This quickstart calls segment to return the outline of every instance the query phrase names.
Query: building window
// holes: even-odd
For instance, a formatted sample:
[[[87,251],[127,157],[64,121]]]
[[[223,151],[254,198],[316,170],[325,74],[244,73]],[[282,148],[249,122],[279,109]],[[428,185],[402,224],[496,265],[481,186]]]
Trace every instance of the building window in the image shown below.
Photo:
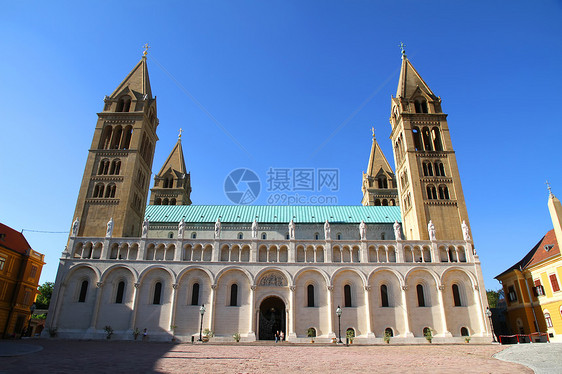
[[[341,233],[337,233],[337,240],[341,240],[342,238],[342,234]]]
[[[453,298],[454,302],[454,306],[462,306],[461,301],[461,299],[458,285],[457,284],[453,284],[452,286]]]
[[[393,332],[392,328],[388,327],[385,330],[385,336],[393,337]]]
[[[36,266],[32,266],[31,268],[29,277],[31,278],[35,278],[36,277],[38,268]]]
[[[173,232],[169,232],[168,234],[168,238],[171,238],[169,239],[173,238]]]
[[[79,302],[85,302],[88,288],[88,281],[86,280],[84,280],[81,285],[78,301]]]
[[[417,296],[418,304],[419,307],[426,307],[424,295],[424,290],[423,285],[419,284],[418,284],[416,288],[417,292]]]
[[[196,239],[197,237],[196,231],[195,233],[194,231],[191,235],[191,239]]]
[[[509,286],[508,289],[508,300],[511,302],[517,301],[517,295],[515,291],[514,286]]]
[[[261,235],[261,239],[264,240],[268,239],[267,238],[267,234],[266,233],[262,233]]]
[[[4,269],[5,264],[6,260],[6,258],[2,257],[0,257],[0,271]]]
[[[552,328],[553,326],[550,314],[547,312],[545,312],[544,315],[545,320],[548,328]]]
[[[351,286],[349,285],[345,285],[344,288],[344,306],[347,307],[352,307],[351,288]]]
[[[535,286],[533,288],[533,292],[535,297],[539,296],[543,296],[545,295],[544,288],[541,284],[541,283],[540,279],[536,279],[534,282]]]
[[[290,240],[290,236],[288,232],[286,234],[286,240]]]
[[[157,304],[161,304],[162,282],[158,282],[155,284],[154,291],[153,300],[152,304],[159,305]]]
[[[243,233],[238,233],[238,239],[241,240],[243,239]]]
[[[307,286],[307,302],[308,300],[307,306],[310,307],[314,307],[315,302],[314,297],[314,286],[311,284]]]
[[[469,336],[469,332],[467,328],[466,327],[462,327],[461,330],[461,336]]]
[[[115,302],[116,303],[120,304],[123,303],[124,293],[125,286],[125,282],[124,281],[120,281],[118,285],[117,290]]]
[[[314,235],[314,239],[317,240],[319,240],[320,236],[319,237],[319,233],[315,233]]]
[[[199,294],[200,288],[199,283],[194,283],[192,288],[192,292],[191,305],[199,305]]]
[[[381,285],[380,289],[381,295],[381,306],[384,307],[389,307],[388,289],[386,285]]]
[[[236,306],[238,305],[237,300],[238,302],[238,288],[237,284],[233,284],[231,285],[230,300],[230,306]]]
[[[557,274],[551,274],[549,277],[550,279],[553,292],[557,292],[560,290],[556,275]]]

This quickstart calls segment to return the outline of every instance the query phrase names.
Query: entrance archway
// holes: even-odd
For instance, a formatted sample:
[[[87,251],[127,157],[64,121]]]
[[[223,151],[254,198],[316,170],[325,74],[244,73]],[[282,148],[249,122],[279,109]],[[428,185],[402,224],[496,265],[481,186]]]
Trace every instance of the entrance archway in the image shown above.
[[[285,303],[278,297],[272,296],[263,300],[260,306],[259,315],[259,340],[275,340],[275,331],[282,331],[286,334]]]

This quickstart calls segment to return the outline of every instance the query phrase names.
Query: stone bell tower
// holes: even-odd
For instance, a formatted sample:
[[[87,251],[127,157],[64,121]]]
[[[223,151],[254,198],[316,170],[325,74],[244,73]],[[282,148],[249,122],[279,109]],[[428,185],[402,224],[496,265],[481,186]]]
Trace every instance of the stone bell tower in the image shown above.
[[[447,120],[447,115],[442,112],[440,97],[436,96],[414,68],[402,49],[402,63],[396,97],[391,99],[391,113],[390,122],[392,126],[391,138],[393,145],[404,234],[408,240],[429,240],[427,225],[431,219],[435,227],[437,239],[462,240],[463,236],[461,226],[463,221],[469,222],[456,159],[450,136]]]
[[[88,156],[77,202],[74,218],[80,220],[76,236],[95,237],[105,237],[108,220],[114,218],[113,237],[140,236],[143,217],[146,205],[155,146],[157,140],[156,129],[158,125],[156,99],[152,96],[145,51],[141,59],[111,95],[105,97],[103,111],[99,113],[91,147]]]

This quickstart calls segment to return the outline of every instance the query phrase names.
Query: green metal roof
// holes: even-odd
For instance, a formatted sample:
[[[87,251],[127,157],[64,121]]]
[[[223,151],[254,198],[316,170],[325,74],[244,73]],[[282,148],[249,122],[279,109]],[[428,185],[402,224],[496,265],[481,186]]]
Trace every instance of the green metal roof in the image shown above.
[[[180,222],[183,216],[185,222],[202,223],[214,223],[218,218],[225,223],[251,223],[255,219],[261,223],[288,223],[292,218],[295,223],[322,223],[327,220],[331,223],[360,223],[363,219],[364,223],[388,223],[401,222],[400,207],[396,206],[285,206],[263,205],[188,205],[175,206],[153,205],[148,205],[144,216],[151,222]]]

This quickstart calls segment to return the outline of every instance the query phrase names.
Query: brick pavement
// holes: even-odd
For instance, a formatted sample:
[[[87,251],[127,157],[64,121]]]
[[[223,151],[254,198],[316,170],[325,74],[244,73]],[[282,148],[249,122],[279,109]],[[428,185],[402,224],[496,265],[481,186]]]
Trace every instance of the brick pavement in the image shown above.
[[[392,345],[374,346],[341,346],[310,344],[305,345],[281,344],[236,344],[220,345],[208,344],[200,345],[145,342],[99,341],[75,341],[52,339],[26,341],[26,344],[43,345],[43,350],[23,356],[11,357],[0,357],[0,374],[43,373],[211,373],[270,373],[274,372],[289,373],[303,372],[310,373],[354,373],[358,372],[413,373],[423,372],[442,373],[460,372],[465,373],[533,373],[530,369],[519,364],[493,359],[492,355],[504,349],[502,346],[466,344],[462,345],[435,345],[396,346]]]

